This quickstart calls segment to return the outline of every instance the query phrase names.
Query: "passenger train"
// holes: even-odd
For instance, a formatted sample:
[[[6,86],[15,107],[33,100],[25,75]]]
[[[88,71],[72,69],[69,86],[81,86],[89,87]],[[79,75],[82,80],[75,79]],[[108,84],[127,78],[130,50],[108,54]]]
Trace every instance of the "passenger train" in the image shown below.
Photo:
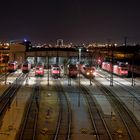
[[[8,72],[14,72],[18,69],[18,65],[17,61],[11,61],[9,62],[8,63]]]
[[[23,63],[21,68],[23,73],[28,73],[31,69],[31,64],[29,62],[25,62]]]
[[[35,76],[44,76],[44,65],[39,64],[35,66]]]
[[[76,78],[78,74],[78,69],[76,65],[74,64],[70,64],[68,65],[67,74],[69,78]]]
[[[95,78],[96,74],[96,68],[93,66],[88,64],[84,65],[86,64],[82,64],[80,67],[80,71],[85,77],[90,78]]]
[[[55,64],[56,65],[52,65],[51,68],[51,76],[54,78],[60,78],[61,70],[59,66]]]
[[[128,65],[125,63],[119,62],[113,65],[113,66],[112,68],[112,63],[110,62],[103,62],[101,68],[106,71],[108,72],[112,72],[117,75],[120,76],[124,77],[123,76],[127,77],[128,75]]]

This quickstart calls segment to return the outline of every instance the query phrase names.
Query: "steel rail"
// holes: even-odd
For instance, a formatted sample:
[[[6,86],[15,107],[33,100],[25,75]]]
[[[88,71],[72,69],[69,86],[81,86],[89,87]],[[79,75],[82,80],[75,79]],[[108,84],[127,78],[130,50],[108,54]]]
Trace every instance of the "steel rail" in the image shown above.
[[[37,85],[36,84],[34,88],[28,104],[24,117],[24,119],[19,132],[18,137],[17,139],[20,140],[26,140],[30,139],[31,140],[35,140],[37,125],[39,111],[38,104],[38,98],[40,90],[40,87]]]
[[[72,113],[70,105],[70,103],[66,94],[65,94],[61,84],[60,85],[60,81],[55,81],[56,89],[59,95],[59,99],[60,101],[59,103],[60,107],[59,112],[57,125],[55,134],[53,140],[59,140],[57,139],[64,140],[62,139],[69,140],[70,140],[71,128],[72,122],[71,124],[72,120]],[[67,115],[66,112],[63,111],[67,110]],[[63,126],[64,122],[66,126]],[[62,137],[61,133],[64,133]],[[63,131],[65,130],[66,132]]]
[[[131,140],[136,139],[133,137],[137,137],[134,135],[140,135],[140,128],[138,124],[138,120],[136,123],[136,119],[133,118],[135,118],[134,115],[132,115],[130,111],[126,106],[119,98],[119,97],[115,95],[115,93],[111,90],[104,86],[96,80],[95,79],[93,80],[96,85],[98,85],[101,90],[106,94],[107,98],[109,98],[112,103],[115,107],[115,108],[120,116],[125,126],[128,133],[129,139]],[[133,125],[133,130],[132,128]],[[131,125],[130,123],[131,121]]]

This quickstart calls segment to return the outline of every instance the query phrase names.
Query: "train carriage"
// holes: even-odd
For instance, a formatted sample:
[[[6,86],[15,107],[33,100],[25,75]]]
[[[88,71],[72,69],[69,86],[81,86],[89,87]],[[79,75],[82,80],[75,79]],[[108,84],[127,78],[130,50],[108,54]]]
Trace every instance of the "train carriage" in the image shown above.
[[[60,78],[61,70],[59,66],[55,65],[54,67],[54,64],[51,68],[51,76],[54,78]]]
[[[17,61],[10,61],[12,62],[8,62],[8,72],[14,72],[18,69],[18,65]]]
[[[123,77],[127,77],[128,75],[128,65],[125,63],[119,62],[113,65],[113,66],[112,68],[112,63],[110,62],[103,62],[102,65],[102,69],[108,72],[112,72],[117,75]]]
[[[44,66],[38,65],[40,66],[36,66],[35,69],[35,76],[44,76]]]
[[[29,72],[31,68],[31,64],[28,62],[24,62],[26,63],[23,63],[21,68],[23,73],[28,73]]]
[[[71,64],[69,65],[68,66],[68,77],[72,78],[76,78],[78,74],[78,69],[76,65]]]
[[[120,76],[128,76],[128,65],[124,63],[118,63],[117,73],[116,71],[115,73],[115,68],[113,66],[114,73]]]
[[[83,75],[88,78],[95,78],[96,74],[96,70],[94,66],[88,65],[84,65],[80,67],[81,69],[80,70]]]

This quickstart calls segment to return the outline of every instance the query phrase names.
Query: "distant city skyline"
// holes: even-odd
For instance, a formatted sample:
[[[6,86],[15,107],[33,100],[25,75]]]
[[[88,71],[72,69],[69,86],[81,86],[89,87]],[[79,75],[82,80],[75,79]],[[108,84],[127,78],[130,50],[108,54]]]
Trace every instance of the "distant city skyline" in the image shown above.
[[[98,42],[106,42],[109,40],[115,43],[123,43],[126,36],[127,38],[127,43],[133,43],[140,44],[140,27],[139,29],[140,21],[140,17],[139,2],[133,1],[114,1],[108,0],[104,1],[90,0],[59,0],[33,1],[29,0],[29,1],[24,0],[24,1],[13,0],[8,2],[4,1],[1,2],[0,15],[1,19],[0,26],[0,41],[6,41],[22,39],[26,38],[32,42],[47,43],[55,43],[59,39],[63,39],[67,43],[71,42],[75,44]]]

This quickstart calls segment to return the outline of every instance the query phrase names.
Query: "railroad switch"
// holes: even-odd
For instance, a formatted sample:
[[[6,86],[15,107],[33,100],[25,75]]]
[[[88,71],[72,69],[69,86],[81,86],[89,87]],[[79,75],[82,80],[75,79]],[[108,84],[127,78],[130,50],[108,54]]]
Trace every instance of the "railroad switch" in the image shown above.
[[[88,133],[88,129],[84,128],[81,128],[80,130],[82,134],[87,134]]]
[[[50,109],[47,110],[46,119],[50,119],[50,113],[51,113]]]
[[[48,128],[44,128],[39,132],[44,135],[48,132]]]
[[[123,136],[123,131],[120,129],[119,128],[116,132],[119,138],[122,138]]]
[[[50,114],[50,109],[48,109],[47,112],[47,116],[51,115]]]
[[[9,125],[8,128],[9,131],[13,130],[13,125]]]

